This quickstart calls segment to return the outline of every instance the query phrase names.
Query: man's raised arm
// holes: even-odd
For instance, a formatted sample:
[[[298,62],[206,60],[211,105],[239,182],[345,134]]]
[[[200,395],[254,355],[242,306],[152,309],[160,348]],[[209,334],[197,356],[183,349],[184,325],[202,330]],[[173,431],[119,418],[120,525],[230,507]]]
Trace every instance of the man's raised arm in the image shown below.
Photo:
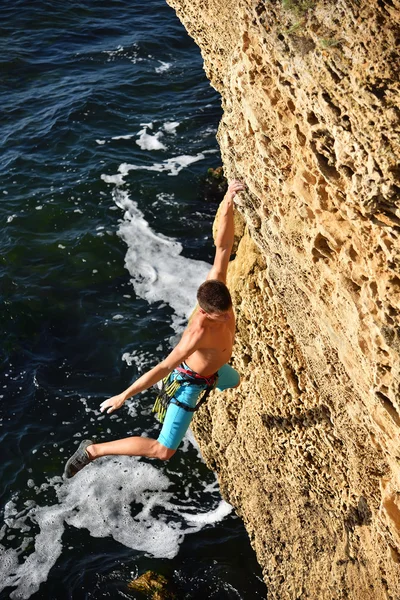
[[[218,226],[218,230],[215,241],[216,251],[213,266],[206,280],[215,279],[226,283],[227,270],[234,241],[234,214],[233,216],[234,204],[233,199],[237,193],[245,190],[244,184],[237,180],[233,180],[230,184],[221,205]]]

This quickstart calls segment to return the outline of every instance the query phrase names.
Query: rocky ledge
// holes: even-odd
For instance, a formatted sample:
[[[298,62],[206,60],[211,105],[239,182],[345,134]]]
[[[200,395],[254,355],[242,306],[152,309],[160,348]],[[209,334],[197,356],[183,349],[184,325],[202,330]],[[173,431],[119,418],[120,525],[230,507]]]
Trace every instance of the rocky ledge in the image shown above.
[[[398,0],[262,0],[168,0],[200,48],[208,78],[221,95],[224,112],[218,134],[226,175],[244,180],[249,188],[239,208],[243,218],[243,231],[229,277],[239,324],[233,364],[242,372],[242,386],[236,391],[213,396],[193,426],[209,466],[217,471],[223,494],[243,519],[263,570],[269,599],[400,599],[400,392],[399,361],[400,339],[400,183],[399,38],[400,4]]]

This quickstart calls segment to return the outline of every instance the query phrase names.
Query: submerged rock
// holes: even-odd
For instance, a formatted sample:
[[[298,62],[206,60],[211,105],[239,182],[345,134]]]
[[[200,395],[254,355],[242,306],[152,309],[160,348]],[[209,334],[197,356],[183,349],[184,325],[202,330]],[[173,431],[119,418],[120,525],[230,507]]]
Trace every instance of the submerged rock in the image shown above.
[[[147,571],[136,579],[128,583],[128,588],[136,591],[144,595],[145,598],[151,600],[177,600],[176,593],[171,582],[167,578],[160,574],[152,571]]]

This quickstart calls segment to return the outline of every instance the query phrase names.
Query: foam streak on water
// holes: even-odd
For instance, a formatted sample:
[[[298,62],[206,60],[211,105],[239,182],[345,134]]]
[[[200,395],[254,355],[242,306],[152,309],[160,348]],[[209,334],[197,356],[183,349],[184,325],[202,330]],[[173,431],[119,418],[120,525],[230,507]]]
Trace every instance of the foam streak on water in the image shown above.
[[[202,261],[186,258],[181,255],[182,247],[178,241],[153,231],[139,209],[137,203],[132,200],[127,191],[122,188],[124,183],[123,176],[102,176],[107,182],[117,183],[112,193],[116,206],[124,211],[123,218],[120,224],[118,233],[128,246],[128,250],[125,259],[125,265],[132,277],[131,281],[137,295],[150,303],[165,302],[174,310],[174,326],[179,329],[190,314],[195,304],[197,288],[205,280],[210,269],[210,265]],[[127,169],[123,166],[118,170],[125,173]]]

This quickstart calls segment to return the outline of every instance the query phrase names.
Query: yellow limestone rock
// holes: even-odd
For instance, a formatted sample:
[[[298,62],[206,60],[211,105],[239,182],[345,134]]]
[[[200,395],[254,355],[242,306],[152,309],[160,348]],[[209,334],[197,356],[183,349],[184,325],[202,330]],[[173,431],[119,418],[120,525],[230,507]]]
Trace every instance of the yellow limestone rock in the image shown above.
[[[224,111],[218,134],[226,175],[242,179],[249,187],[238,208],[247,226],[228,274],[239,325],[233,362],[243,375],[240,389],[213,396],[195,420],[194,429],[209,466],[217,471],[224,496],[243,518],[262,568],[270,599],[367,600],[400,599],[400,189],[399,0],[337,0],[168,0],[201,49],[208,78],[220,93]]]

